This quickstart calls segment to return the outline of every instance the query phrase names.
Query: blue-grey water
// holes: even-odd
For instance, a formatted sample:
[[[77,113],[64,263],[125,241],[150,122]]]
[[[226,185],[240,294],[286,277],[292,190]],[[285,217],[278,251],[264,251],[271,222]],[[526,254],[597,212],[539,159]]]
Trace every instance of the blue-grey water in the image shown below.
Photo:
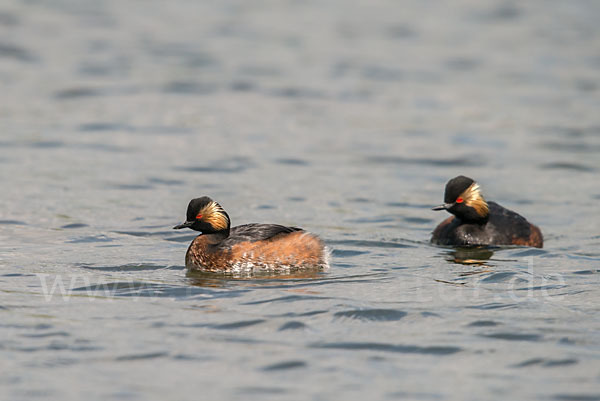
[[[368,400],[600,400],[600,3],[596,1],[402,1],[239,1],[5,0],[0,2],[0,399],[7,400]],[[241,277],[187,274],[183,256],[195,233],[170,229],[184,219],[188,200],[206,194],[221,202],[235,223],[268,222],[300,226],[322,236],[332,253],[330,270]],[[544,231],[544,249],[521,248],[463,251],[430,246],[431,229],[447,215],[429,209],[442,202],[445,181],[461,173],[479,180],[485,196],[523,214]]]

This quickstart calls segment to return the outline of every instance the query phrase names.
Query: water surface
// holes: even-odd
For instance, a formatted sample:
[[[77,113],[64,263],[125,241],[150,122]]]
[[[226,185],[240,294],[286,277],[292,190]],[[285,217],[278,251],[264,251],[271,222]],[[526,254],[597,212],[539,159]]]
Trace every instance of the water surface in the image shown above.
[[[0,396],[6,400],[293,399],[367,399],[462,400],[501,399],[600,400],[599,230],[600,100],[598,89],[600,5],[596,2],[413,1],[241,2],[144,2],[48,0],[0,4],[0,175],[4,190],[0,202]],[[321,235],[333,253],[330,270],[235,276],[186,273],[183,256],[194,233],[170,230],[184,218],[188,199],[207,194],[222,203],[235,224],[269,222],[300,226]],[[543,249],[452,250],[429,245],[430,231],[446,216],[429,208],[442,202],[444,182],[461,173],[479,180],[485,196],[519,212],[541,227],[546,241]]]

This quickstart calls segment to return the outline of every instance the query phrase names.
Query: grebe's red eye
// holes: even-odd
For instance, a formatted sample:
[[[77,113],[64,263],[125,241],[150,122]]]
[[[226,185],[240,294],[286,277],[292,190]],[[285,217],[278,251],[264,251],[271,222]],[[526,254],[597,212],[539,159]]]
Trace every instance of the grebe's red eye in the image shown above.
[[[196,217],[196,219],[201,219],[202,218],[202,214],[198,214]]]
[[[456,203],[463,203],[464,200],[462,200],[464,199],[460,197],[456,199]]]

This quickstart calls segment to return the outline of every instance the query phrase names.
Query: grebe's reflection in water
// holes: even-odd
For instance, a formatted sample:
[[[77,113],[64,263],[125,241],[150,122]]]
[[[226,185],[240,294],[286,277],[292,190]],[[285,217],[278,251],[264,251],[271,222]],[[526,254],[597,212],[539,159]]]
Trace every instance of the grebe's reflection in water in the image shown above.
[[[446,260],[452,263],[467,265],[482,265],[486,264],[489,259],[494,255],[494,251],[488,247],[471,247],[467,248],[456,248],[448,252]]]
[[[294,269],[279,271],[272,271],[264,270],[237,272],[229,272],[225,273],[217,272],[188,271],[186,275],[191,285],[205,287],[226,287],[232,285],[257,286],[279,285],[293,281],[293,282],[323,278],[327,272],[320,268],[313,269]]]

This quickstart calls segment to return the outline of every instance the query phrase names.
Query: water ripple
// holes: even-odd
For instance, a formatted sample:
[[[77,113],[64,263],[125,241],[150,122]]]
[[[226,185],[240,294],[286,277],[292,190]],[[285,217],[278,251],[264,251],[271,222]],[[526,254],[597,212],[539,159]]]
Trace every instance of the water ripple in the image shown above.
[[[307,366],[307,363],[303,361],[299,360],[289,360],[291,361],[286,361],[269,365],[266,366],[261,369],[264,371],[275,371],[295,369],[299,368],[303,368]]]
[[[533,248],[529,248],[531,249],[518,250],[520,251],[511,253],[511,257],[516,257],[533,256],[544,255],[549,253],[548,251],[541,249]]]
[[[396,242],[377,241],[363,240],[331,240],[326,242],[327,244],[338,245],[345,245],[359,247],[389,248],[412,248],[416,246],[412,245],[404,244]]]
[[[597,269],[593,270],[586,270],[574,271],[573,274],[583,275],[587,275],[600,273],[600,269]]]
[[[114,95],[124,95],[137,93],[139,91],[134,88],[122,88],[116,87],[110,88],[106,87],[102,88],[94,87],[76,87],[59,90],[54,93],[54,98],[58,100],[74,100],[84,98]]]
[[[0,220],[0,225],[26,225],[26,223],[21,221],[15,220]]]
[[[88,227],[88,225],[83,223],[73,223],[71,224],[67,224],[60,227],[60,228],[65,229],[74,229]]]
[[[473,322],[472,322],[467,326],[474,327],[492,327],[501,324],[494,321],[488,320],[478,320]]]
[[[367,157],[366,161],[369,163],[378,164],[396,164],[403,165],[407,164],[420,165],[426,165],[438,167],[480,167],[486,164],[479,155],[473,155],[457,158],[440,158],[436,159],[432,158],[416,158],[392,156],[373,156]]]
[[[237,388],[237,393],[245,395],[243,396],[250,395],[261,395],[278,394],[282,394],[286,393],[286,389],[278,387],[254,386],[248,386],[244,387]]]
[[[407,313],[403,311],[391,309],[359,309],[355,310],[352,310],[337,312],[334,315],[335,318],[347,318],[359,320],[364,321],[397,321],[401,319],[407,315]]]
[[[191,81],[173,81],[165,85],[162,91],[166,93],[182,94],[201,95],[207,95],[215,93],[218,89],[218,86],[212,83],[206,83]]]
[[[289,312],[281,314],[269,315],[269,317],[276,317],[274,318],[283,317],[299,317],[312,316],[326,313],[330,312],[327,310],[313,310],[315,311],[301,312]]]
[[[276,163],[285,165],[298,166],[308,166],[309,164],[308,162],[302,159],[290,158],[280,158],[275,160]]]
[[[167,238],[163,238],[164,240],[173,242],[188,243],[190,242],[197,237],[197,234],[191,234],[187,235],[179,235]],[[133,235],[132,232],[123,232],[124,234]]]
[[[498,272],[500,273],[495,273],[487,277],[482,279],[481,282],[498,283],[505,282],[511,279],[518,273],[513,272]]]
[[[148,297],[185,299],[199,296],[203,298],[220,298],[225,297],[229,298],[239,296],[248,290],[234,290],[223,292],[203,287],[189,286],[180,286],[165,284],[152,283],[132,280],[133,281],[112,282],[78,287],[70,290],[74,292],[85,292],[87,296],[104,296],[109,297],[113,296],[126,297]]]
[[[307,328],[307,325],[301,322],[297,321],[289,321],[282,325],[278,330],[279,331],[294,330],[303,329]]]
[[[360,350],[379,351],[401,353],[409,353],[433,355],[450,355],[462,351],[462,348],[453,346],[430,346],[424,347],[413,345],[399,345],[382,343],[356,342],[341,342],[339,343],[316,343],[309,346],[313,348],[339,349],[350,350]]]
[[[331,299],[328,297],[323,297],[307,295],[289,295],[291,296],[286,296],[268,299],[264,300],[254,301],[244,303],[241,305],[255,305],[267,303],[276,303],[285,302],[283,303],[292,302],[310,300],[320,300]]]
[[[120,265],[113,266],[95,265],[81,263],[76,265],[76,267],[87,269],[110,272],[119,271],[125,272],[126,271],[131,271],[160,270],[182,270],[185,268],[178,266],[171,266],[161,265],[149,263],[144,264],[136,263],[132,263]]]
[[[263,323],[267,320],[261,319],[256,319],[252,320],[249,320],[241,321],[230,323],[214,325],[209,326],[214,329],[223,330],[232,330],[249,327],[252,326]]]
[[[70,335],[69,333],[61,331],[56,332],[36,333],[28,333],[20,335],[23,337],[34,338],[59,337],[69,337]]]
[[[194,166],[184,166],[176,167],[173,169],[180,171],[199,173],[240,173],[256,165],[249,159],[244,157],[234,157],[229,159],[216,160],[206,165]]]
[[[366,254],[370,253],[367,251],[345,250],[337,249],[334,249],[331,253],[333,257],[340,258],[351,257]]]
[[[34,62],[37,58],[33,53],[22,47],[9,43],[0,43],[0,59],[13,59],[20,62]]]
[[[114,239],[102,234],[98,234],[100,235],[92,235],[80,237],[65,241],[67,243],[101,243],[110,242],[114,241]]]
[[[114,233],[133,236],[140,237],[170,236],[174,234],[174,231],[119,231],[113,231]],[[192,240],[193,238],[198,235],[193,235]],[[185,238],[189,237],[186,234]],[[178,242],[180,241],[175,241]]]
[[[578,360],[573,358],[561,359],[557,360],[541,358],[532,358],[534,359],[529,359],[517,364],[513,365],[513,367],[520,368],[532,366],[537,365],[544,367],[559,367],[569,365],[577,364]]]
[[[484,337],[503,340],[512,341],[540,341],[543,337],[542,335],[536,334],[511,333],[508,332],[501,332],[499,333],[483,334],[480,336]]]
[[[559,394],[553,397],[555,400],[562,401],[600,401],[600,394],[590,394],[575,393],[571,394]]]
[[[596,171],[596,168],[582,164],[578,163],[562,162],[555,162],[553,163],[549,163],[540,165],[540,169],[544,170],[551,169],[555,169],[571,171],[584,172],[592,172]]]
[[[164,357],[169,355],[169,353],[167,352],[155,352],[153,353],[147,353],[135,354],[120,356],[115,358],[116,361],[132,361],[141,360],[154,359]]]
[[[493,303],[489,303],[487,304],[477,305],[467,306],[467,308],[478,309],[486,310],[501,309],[510,309],[518,307],[518,304],[513,304]]]

